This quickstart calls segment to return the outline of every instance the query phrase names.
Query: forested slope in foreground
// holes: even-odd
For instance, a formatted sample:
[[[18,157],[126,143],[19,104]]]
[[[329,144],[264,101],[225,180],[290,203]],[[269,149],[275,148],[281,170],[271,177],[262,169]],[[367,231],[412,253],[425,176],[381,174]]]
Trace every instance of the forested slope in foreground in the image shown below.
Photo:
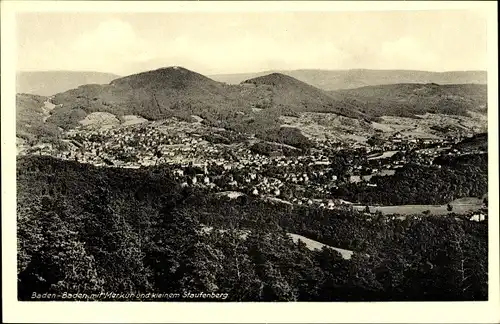
[[[333,190],[333,194],[349,201],[354,201],[367,204],[396,205],[427,204],[445,204],[455,199],[466,197],[473,197],[480,198],[488,193],[488,153],[482,154],[471,154],[455,157],[445,155],[439,156],[433,161],[433,165],[425,166],[409,163],[397,170],[393,176],[375,176],[372,181],[378,186],[370,187],[362,183],[350,183],[338,189]]]
[[[107,292],[124,293],[157,292],[161,293],[204,292],[228,293],[228,301],[299,301],[424,300],[487,300],[488,256],[487,222],[477,223],[455,215],[398,220],[383,216],[367,221],[368,217],[350,210],[330,210],[275,204],[247,197],[232,200],[218,197],[194,188],[183,188],[169,177],[167,168],[125,169],[97,168],[92,166],[45,157],[24,157],[17,160],[18,234],[18,296],[20,300],[30,300],[33,293],[94,293]],[[295,245],[285,232],[296,233],[329,245],[357,251],[350,260],[344,260],[337,252],[327,249],[312,251],[301,245]],[[245,239],[236,231],[201,231],[202,225],[228,229],[247,229],[249,234]]]

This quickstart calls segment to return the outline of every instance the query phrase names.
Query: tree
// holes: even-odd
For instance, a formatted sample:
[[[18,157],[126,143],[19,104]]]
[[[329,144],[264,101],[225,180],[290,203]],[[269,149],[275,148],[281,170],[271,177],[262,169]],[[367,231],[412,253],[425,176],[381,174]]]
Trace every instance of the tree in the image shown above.
[[[95,261],[92,255],[88,255],[76,232],[70,230],[58,214],[53,211],[61,208],[49,198],[45,197],[42,202],[42,206],[39,212],[40,225],[42,230],[43,236],[41,243],[42,247],[34,251],[27,266],[19,275],[19,289],[18,293],[21,298],[33,291],[39,292],[60,293],[66,292],[71,293],[97,293],[103,290],[103,281],[97,271]]]
[[[254,264],[249,257],[247,242],[243,236],[242,238],[241,232],[230,226],[227,232],[212,231],[208,239],[212,241],[214,245],[220,249],[224,255],[224,275],[220,276],[220,290],[228,292],[232,301],[252,301],[259,300],[261,295],[264,283],[257,277],[254,268]]]
[[[159,160],[163,155],[162,151],[158,149],[158,150],[155,151],[154,156],[156,157],[155,162],[155,166],[156,166]]]
[[[470,222],[456,219],[451,215],[420,217],[408,217],[400,222],[395,214],[384,218],[378,211],[373,219],[351,210],[327,210],[310,207],[273,204],[259,199],[235,200],[217,198],[200,188],[185,190],[174,184],[165,167],[140,170],[110,169],[46,158],[19,158],[18,169],[18,291],[21,300],[28,300],[33,292],[93,292],[105,291],[128,292],[172,292],[185,290],[227,292],[233,301],[322,300],[486,300],[488,291],[488,222]],[[333,250],[311,251],[303,244],[295,244],[286,233],[296,233],[328,245],[357,251],[349,261]],[[400,186],[413,188],[401,193],[403,200],[419,199],[418,192],[427,187],[425,182],[414,188],[408,174],[403,174]],[[370,200],[386,199],[380,192],[351,194]],[[426,189],[427,196],[437,195],[447,188],[446,183]],[[54,188],[55,197],[42,197],[50,188]],[[205,233],[201,224],[220,229]],[[58,191],[62,184],[67,184],[66,190]],[[430,182],[438,180],[437,174]]]
[[[180,269],[183,274],[180,284],[180,289],[184,291],[203,291],[209,293],[219,291],[218,279],[224,275],[224,271],[223,267],[225,258],[221,251],[204,242],[200,242],[189,246],[187,250],[181,257],[181,265]]]

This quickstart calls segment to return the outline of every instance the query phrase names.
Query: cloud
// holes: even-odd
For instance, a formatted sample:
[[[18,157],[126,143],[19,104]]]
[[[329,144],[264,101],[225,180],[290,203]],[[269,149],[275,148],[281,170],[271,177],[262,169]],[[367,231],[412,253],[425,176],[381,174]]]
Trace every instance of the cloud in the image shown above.
[[[434,68],[436,63],[438,60],[438,56],[431,50],[425,47],[415,39],[410,37],[402,37],[394,41],[387,41],[383,43],[381,47],[380,56],[385,63],[383,64],[389,68],[395,68],[410,67],[413,69],[421,69]]]
[[[26,16],[18,20],[18,68],[25,70],[51,70],[55,69],[90,70],[128,74],[169,65],[182,65],[202,73],[223,73],[256,71],[268,69],[286,69],[309,68],[338,69],[358,68],[444,70],[481,68],[485,63],[486,48],[485,21],[463,13],[459,14],[418,12],[364,13],[322,13],[260,14],[256,13],[224,14],[125,14],[38,14],[34,16]]]
[[[106,70],[111,70],[120,69],[123,63],[138,60],[146,60],[151,58],[151,54],[147,50],[148,46],[135,32],[133,27],[128,23],[118,19],[110,19],[100,23],[95,29],[85,32],[79,35],[68,48],[68,53],[70,53],[73,60],[78,60],[85,69]]]
[[[118,46],[119,48],[128,47],[136,40],[136,35],[131,25],[119,20],[115,19],[101,22],[95,30],[94,30],[79,36],[73,45],[75,50],[84,51],[93,51],[96,47],[103,48],[108,50]]]
[[[100,22],[92,28],[80,29],[69,44],[59,43],[43,46],[43,51],[52,53],[52,57],[43,56],[61,69],[108,71],[124,75],[171,65],[181,65],[205,74],[214,73],[248,72],[270,69],[322,68],[330,69],[363,67],[367,64],[375,68],[396,68],[433,69],[439,63],[436,55],[412,37],[403,37],[383,42],[367,42],[363,38],[340,41],[331,35],[315,35],[307,37],[295,30],[289,31],[285,28],[267,29],[256,32],[252,29],[242,28],[201,28],[196,24],[173,28],[163,28],[160,35],[141,29],[136,30],[130,22],[115,17]],[[43,60],[35,59],[42,65],[48,65]]]
[[[344,53],[331,42],[324,42],[320,44],[299,42],[292,39],[279,41],[272,37],[260,37],[248,34],[244,34],[215,42],[213,38],[208,39],[194,38],[187,36],[178,37],[172,40],[166,40],[162,45],[162,49],[157,49],[158,56],[156,60],[168,62],[173,60],[178,61],[195,62],[194,66],[185,66],[190,69],[200,65],[208,65],[202,73],[212,73],[218,70],[222,73],[258,71],[264,69],[312,68],[324,66],[324,64],[331,65],[344,59]]]
[[[133,28],[129,23],[116,19],[112,19],[103,22],[98,25],[96,29],[81,35],[76,39],[72,46],[73,50],[83,54],[83,53],[88,54],[113,55],[120,54],[126,56],[134,55],[141,52],[141,50],[146,45],[136,34]]]

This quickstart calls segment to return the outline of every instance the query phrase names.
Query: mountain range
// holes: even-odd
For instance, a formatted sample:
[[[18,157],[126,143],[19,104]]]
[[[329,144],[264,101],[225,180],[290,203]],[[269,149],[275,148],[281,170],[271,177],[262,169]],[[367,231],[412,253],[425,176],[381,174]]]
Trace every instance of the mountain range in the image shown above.
[[[369,86],[353,89],[326,91],[283,73],[274,73],[244,80],[240,84],[234,85],[223,83],[182,67],[173,66],[114,79],[107,84],[86,84],[70,90],[58,93],[50,97],[51,103],[55,105],[45,120],[47,124],[66,129],[78,126],[80,121],[90,114],[98,112],[110,113],[119,118],[128,115],[135,115],[151,120],[156,120],[173,117],[189,120],[194,115],[200,116],[207,125],[256,134],[268,132],[273,129],[279,128],[281,115],[298,117],[301,113],[330,113],[367,122],[377,121],[381,116],[391,116],[415,118],[426,113],[467,116],[471,113],[479,113],[485,115],[487,110],[486,84],[463,84],[409,83]],[[26,111],[27,102],[31,108],[34,102],[44,102],[49,98],[36,96],[31,101],[28,95],[18,95],[18,111]]]
[[[369,86],[389,84],[408,83],[464,84],[487,84],[487,71],[461,71],[437,72],[406,70],[381,70],[361,69],[339,70],[300,69],[298,70],[275,70],[252,73],[218,74],[207,76],[213,80],[230,84],[239,84],[243,81],[275,73],[287,75],[323,90],[328,90],[348,89]],[[17,73],[16,92],[49,96],[72,89],[84,84],[107,84],[120,76],[109,73],[77,71],[25,71]]]
[[[359,88],[329,91],[328,94],[340,101],[356,102],[356,107],[366,114],[378,116],[389,116],[412,117],[416,115],[428,113],[438,113],[450,115],[455,115],[466,116],[471,112],[476,112],[487,114],[487,87],[483,84],[447,84],[441,85],[433,83],[427,84],[403,83],[399,84],[392,84],[361,87]]]
[[[357,118],[365,117],[355,107],[347,104],[341,104],[333,97],[326,92],[291,77],[276,73],[263,77],[247,80],[239,85],[229,85],[215,81],[205,76],[181,67],[168,67],[116,79],[106,85],[86,85],[55,95],[51,101],[57,106],[49,120],[61,127],[66,128],[76,125],[80,117],[93,112],[107,112],[117,116],[136,115],[152,120],[161,119],[174,116],[187,119],[190,115],[199,115],[209,123],[218,126],[225,126],[246,123],[254,123],[256,113],[252,108],[263,109],[276,115],[292,114],[304,111],[329,112]]]
[[[329,90],[348,89],[369,86],[389,84],[410,83],[462,84],[474,83],[479,84],[487,84],[487,75],[486,71],[460,71],[436,72],[409,70],[381,70],[361,69],[339,70],[301,69],[299,70],[276,70],[253,73],[219,74],[208,76],[212,79],[230,84],[237,84],[245,80],[274,73],[278,73],[290,76],[304,82],[324,90]]]

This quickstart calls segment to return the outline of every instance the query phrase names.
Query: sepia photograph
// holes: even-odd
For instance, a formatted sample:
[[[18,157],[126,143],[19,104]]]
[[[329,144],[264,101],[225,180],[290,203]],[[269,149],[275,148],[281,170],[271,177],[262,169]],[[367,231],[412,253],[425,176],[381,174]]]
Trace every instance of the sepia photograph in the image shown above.
[[[374,10],[330,9],[259,10],[232,5],[233,10],[201,10],[210,4],[191,4],[188,11],[179,3],[176,10],[121,10],[99,10],[97,3],[84,10],[11,10],[13,50],[9,64],[16,81],[11,86],[9,152],[2,133],[2,179],[7,172],[13,181],[7,197],[13,209],[1,216],[11,218],[16,270],[9,282],[16,302],[42,305],[47,302],[93,305],[103,302],[119,306],[204,304],[294,302],[313,304],[388,302],[492,302],[491,292],[498,289],[498,256],[491,260],[492,244],[498,228],[498,142],[496,90],[497,66],[491,66],[492,47],[489,18],[497,3],[451,9]],[[6,107],[2,101],[2,127]]]

